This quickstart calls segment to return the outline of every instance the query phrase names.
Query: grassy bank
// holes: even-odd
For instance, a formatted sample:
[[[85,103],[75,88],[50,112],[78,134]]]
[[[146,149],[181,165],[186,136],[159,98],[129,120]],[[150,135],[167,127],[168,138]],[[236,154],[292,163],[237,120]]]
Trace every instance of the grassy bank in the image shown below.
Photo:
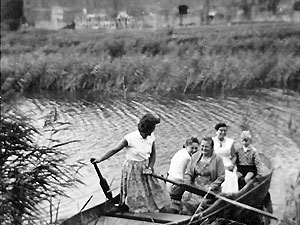
[[[198,28],[185,28],[178,30],[127,30],[106,32],[102,31],[62,31],[31,30],[2,34],[1,41],[1,84],[9,77],[22,84],[25,91],[38,92],[42,90],[52,90],[75,91],[79,90],[96,91],[105,94],[115,93],[124,94],[131,92],[168,94],[177,93],[233,93],[260,88],[269,88],[273,87],[300,91],[300,34],[297,24],[268,24],[262,24],[223,26],[214,26]]]

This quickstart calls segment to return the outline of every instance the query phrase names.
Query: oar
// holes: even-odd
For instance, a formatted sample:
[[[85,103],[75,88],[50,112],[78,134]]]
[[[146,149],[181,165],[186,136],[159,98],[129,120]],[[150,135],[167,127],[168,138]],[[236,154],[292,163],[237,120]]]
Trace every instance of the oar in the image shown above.
[[[202,206],[204,202],[205,201],[202,201],[197,208],[194,214],[191,218],[188,224],[189,225],[190,225],[192,221],[193,221],[195,217],[199,216],[201,214],[198,213],[202,207]],[[211,188],[209,188],[206,195],[202,198],[205,199],[206,199],[211,190]]]
[[[161,176],[154,173],[151,173],[153,174],[149,174],[152,176],[162,180],[173,184],[179,186],[183,189],[187,191],[198,195],[205,196],[207,193],[207,197],[209,198],[213,198],[215,197],[213,193],[211,192],[208,193],[208,195],[206,190],[199,189],[199,188],[195,186],[177,182]]]
[[[91,162],[94,166],[96,171],[99,178],[99,182],[102,189],[105,195],[108,199],[112,199],[112,193],[106,179],[103,177],[96,163],[93,163],[93,159],[91,159]]]
[[[272,214],[264,211],[245,204],[227,198],[219,195],[213,192],[209,192],[208,196],[212,196],[222,200],[239,207],[256,212],[265,216],[269,217],[278,221],[278,218]],[[203,196],[208,193],[206,192],[208,191],[203,190],[198,187],[192,186],[194,185],[189,185],[184,183],[180,183],[163,177],[159,175],[152,173],[151,175],[154,177],[181,187],[190,192],[196,194]]]

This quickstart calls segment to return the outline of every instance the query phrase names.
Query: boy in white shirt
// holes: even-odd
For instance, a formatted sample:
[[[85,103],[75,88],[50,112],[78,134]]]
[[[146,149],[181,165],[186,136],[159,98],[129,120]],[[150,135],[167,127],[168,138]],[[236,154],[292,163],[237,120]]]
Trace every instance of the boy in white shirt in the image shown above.
[[[188,139],[187,139],[185,144],[183,148],[177,152],[175,154],[172,158],[171,161],[168,173],[168,179],[173,180],[177,182],[183,182],[184,180],[184,174],[188,164],[190,161],[192,155],[198,151],[199,145],[199,141],[196,137],[192,137]],[[184,190],[176,185],[167,182],[166,185],[168,191],[172,200],[172,208],[177,212],[179,212],[181,199],[184,192]]]

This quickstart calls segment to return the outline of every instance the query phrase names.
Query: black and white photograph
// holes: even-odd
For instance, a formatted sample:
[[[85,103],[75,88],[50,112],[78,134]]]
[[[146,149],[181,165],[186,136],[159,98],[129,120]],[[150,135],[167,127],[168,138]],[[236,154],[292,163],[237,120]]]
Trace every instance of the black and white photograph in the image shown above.
[[[300,1],[296,0],[1,0],[1,89],[0,214],[0,225],[148,225],[157,224],[180,225],[300,225]]]

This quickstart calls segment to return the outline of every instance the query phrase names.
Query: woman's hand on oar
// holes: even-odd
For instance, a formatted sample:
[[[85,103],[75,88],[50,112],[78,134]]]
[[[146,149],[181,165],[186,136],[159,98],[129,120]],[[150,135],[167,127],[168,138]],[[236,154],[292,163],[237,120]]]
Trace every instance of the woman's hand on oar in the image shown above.
[[[152,167],[148,167],[143,170],[143,174],[147,175],[151,175],[153,172],[153,168]]]
[[[97,163],[98,163],[96,159],[97,158],[91,158],[90,161],[92,164]]]

